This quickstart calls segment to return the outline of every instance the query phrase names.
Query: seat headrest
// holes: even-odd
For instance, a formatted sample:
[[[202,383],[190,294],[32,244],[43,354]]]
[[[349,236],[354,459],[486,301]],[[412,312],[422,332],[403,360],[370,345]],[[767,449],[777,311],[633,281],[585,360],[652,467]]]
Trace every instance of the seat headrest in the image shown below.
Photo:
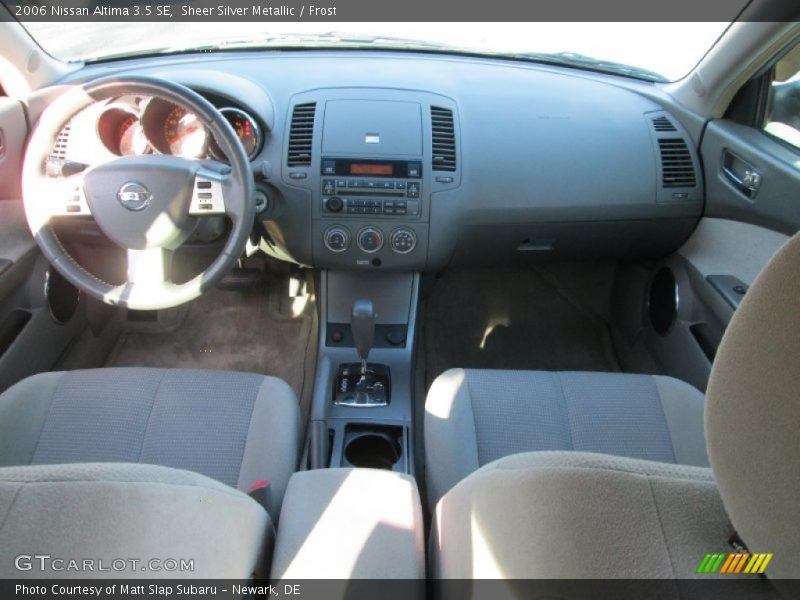
[[[771,579],[800,577],[800,407],[800,233],[791,238],[766,266],[746,295],[726,330],[714,363],[708,387],[705,420],[709,457],[726,510],[738,533],[751,552],[775,553],[766,573]]]

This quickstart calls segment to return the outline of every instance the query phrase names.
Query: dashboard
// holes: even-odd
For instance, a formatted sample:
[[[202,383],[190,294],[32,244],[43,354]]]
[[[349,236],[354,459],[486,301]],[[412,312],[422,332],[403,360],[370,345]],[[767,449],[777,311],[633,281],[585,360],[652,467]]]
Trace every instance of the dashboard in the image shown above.
[[[565,68],[482,58],[368,51],[301,51],[295,52],[226,52],[99,63],[82,68],[62,82],[67,85],[107,75],[150,74],[179,82],[207,97],[231,123],[250,158],[259,200],[258,230],[263,251],[279,259],[324,268],[436,271],[455,263],[497,263],[549,259],[664,255],[678,248],[695,226],[703,208],[704,184],[692,128],[683,124],[680,111],[654,84]],[[162,99],[127,96],[96,104],[75,117],[57,145],[62,158],[93,164],[121,155],[157,153],[225,161],[215,141],[190,112]]]

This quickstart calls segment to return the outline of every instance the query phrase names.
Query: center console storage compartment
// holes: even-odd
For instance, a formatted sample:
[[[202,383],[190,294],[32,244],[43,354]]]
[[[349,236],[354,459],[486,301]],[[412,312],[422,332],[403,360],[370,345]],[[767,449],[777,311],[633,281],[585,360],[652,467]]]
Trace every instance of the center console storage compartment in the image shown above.
[[[419,496],[415,480],[408,475],[381,470],[349,469],[321,469],[295,473],[290,480],[284,499],[272,563],[271,579],[341,579],[410,579],[409,588],[402,597],[425,597],[425,568],[423,522]]]

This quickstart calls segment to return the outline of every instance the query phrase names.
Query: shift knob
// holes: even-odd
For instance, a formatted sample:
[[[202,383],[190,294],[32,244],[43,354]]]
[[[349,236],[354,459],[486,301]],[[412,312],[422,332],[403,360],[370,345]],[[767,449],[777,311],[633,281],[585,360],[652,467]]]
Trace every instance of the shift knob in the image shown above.
[[[353,303],[351,318],[351,329],[355,346],[359,356],[362,362],[366,362],[374,340],[375,318],[374,308],[371,300],[359,299]]]

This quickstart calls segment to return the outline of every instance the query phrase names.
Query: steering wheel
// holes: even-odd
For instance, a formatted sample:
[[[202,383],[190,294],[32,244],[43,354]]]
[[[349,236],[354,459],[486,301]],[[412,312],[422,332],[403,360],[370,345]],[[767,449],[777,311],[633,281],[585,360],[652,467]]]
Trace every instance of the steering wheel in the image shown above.
[[[197,93],[177,83],[150,77],[104,78],[72,88],[47,107],[31,135],[26,152],[22,178],[24,207],[31,232],[46,258],[71,283],[88,294],[109,304],[140,310],[162,309],[189,302],[217,283],[241,256],[252,228],[255,213],[254,184],[248,158],[231,125],[215,107]],[[124,95],[156,96],[180,105],[197,116],[214,137],[231,164],[163,155],[132,156],[111,160],[70,176],[48,176],[46,165],[58,133],[78,112],[96,102]],[[127,281],[121,285],[113,285],[88,272],[66,250],[53,230],[53,219],[91,216],[105,235],[128,254]],[[200,218],[207,215],[227,215],[232,224],[228,238],[221,252],[205,270],[188,282],[177,284],[170,281],[171,254],[188,238]]]

